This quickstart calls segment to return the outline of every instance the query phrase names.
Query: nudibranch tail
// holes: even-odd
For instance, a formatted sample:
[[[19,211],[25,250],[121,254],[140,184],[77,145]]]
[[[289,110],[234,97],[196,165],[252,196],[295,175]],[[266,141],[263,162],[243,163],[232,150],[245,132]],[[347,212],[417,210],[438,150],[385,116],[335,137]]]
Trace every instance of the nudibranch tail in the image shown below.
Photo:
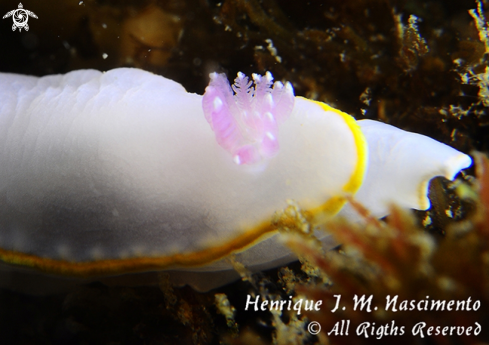
[[[239,72],[231,88],[224,74],[210,73],[210,82],[203,97],[202,104],[205,116],[214,132],[219,145],[232,154],[234,161],[238,164],[251,164],[274,157],[279,151],[278,135],[279,125],[289,117],[294,105],[294,94],[290,82],[285,85],[279,82],[273,83],[273,77],[269,71],[263,76],[254,73],[252,82],[243,73]]]

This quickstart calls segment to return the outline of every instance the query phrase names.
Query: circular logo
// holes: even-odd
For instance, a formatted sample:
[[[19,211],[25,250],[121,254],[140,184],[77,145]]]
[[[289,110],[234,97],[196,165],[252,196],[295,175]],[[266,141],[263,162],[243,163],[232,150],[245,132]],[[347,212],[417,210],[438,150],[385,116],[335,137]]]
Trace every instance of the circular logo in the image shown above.
[[[22,4],[20,2],[17,9],[8,12],[4,15],[2,19],[9,18],[7,17],[12,17],[13,21],[12,31],[14,31],[18,28],[20,33],[23,29],[26,31],[30,30],[29,29],[28,21],[28,17],[36,18],[37,19],[38,18],[36,14],[31,11],[24,9]]]
[[[317,322],[315,321],[313,321],[309,323],[307,328],[309,333],[312,335],[317,335],[321,330],[321,325]]]
[[[28,20],[28,15],[25,9],[16,9],[12,17],[15,24],[18,28],[24,27]]]

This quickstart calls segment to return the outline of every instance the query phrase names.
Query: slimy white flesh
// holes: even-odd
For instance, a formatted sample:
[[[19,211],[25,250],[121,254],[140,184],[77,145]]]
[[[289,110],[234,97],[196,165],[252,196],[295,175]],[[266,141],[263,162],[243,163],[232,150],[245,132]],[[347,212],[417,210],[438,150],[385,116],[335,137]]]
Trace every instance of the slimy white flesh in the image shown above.
[[[431,206],[428,196],[429,181],[436,176],[442,176],[452,181],[460,170],[467,168],[473,163],[469,156],[457,151],[452,148],[426,136],[402,130],[393,126],[376,121],[368,120],[361,120],[357,122],[368,143],[369,153],[369,164],[366,176],[363,184],[355,195],[356,200],[367,207],[372,214],[379,218],[386,216],[391,205],[395,204],[401,207],[425,210]],[[351,220],[358,220],[358,215],[347,204],[341,211],[339,215]]]
[[[353,118],[323,104],[297,97],[289,118],[281,122],[277,133],[273,132],[279,144],[279,150],[263,151],[243,165],[219,144],[202,108],[202,96],[188,93],[179,83],[136,69],[117,69],[104,73],[89,69],[40,78],[0,73],[0,260],[12,266],[25,267],[49,273],[85,277],[171,269],[196,271],[231,272],[233,268],[223,259],[231,253],[238,253],[238,259],[250,268],[263,269],[291,261],[290,253],[276,240],[271,220],[275,212],[283,210],[290,198],[316,216],[334,216],[344,204],[343,196],[360,190],[360,200],[378,213],[384,212],[386,202],[395,201],[406,207],[426,208],[426,182],[437,174],[453,177],[455,173],[471,164],[470,157],[428,138],[419,145],[402,130],[387,130],[383,124],[356,124]],[[186,282],[199,286],[199,279],[188,278]],[[378,188],[385,180],[386,188]]]
[[[269,222],[275,211],[284,209],[287,199],[294,199],[306,208],[317,207],[339,193],[355,172],[357,160],[357,150],[352,132],[343,118],[323,111],[318,105],[302,99],[297,100],[298,106],[289,120],[282,125],[279,136],[282,154],[258,165],[237,165],[229,154],[220,148],[202,112],[202,96],[187,93],[178,83],[137,69],[120,69],[102,73],[88,70],[41,78],[7,75],[2,75],[2,137],[0,177],[0,247],[5,250],[68,262],[92,262],[101,260],[141,258],[166,258],[161,267],[205,265],[222,254],[213,251]],[[236,243],[238,250],[257,238]],[[187,261],[182,255],[196,255]],[[206,250],[211,252],[201,255],[194,254]]]

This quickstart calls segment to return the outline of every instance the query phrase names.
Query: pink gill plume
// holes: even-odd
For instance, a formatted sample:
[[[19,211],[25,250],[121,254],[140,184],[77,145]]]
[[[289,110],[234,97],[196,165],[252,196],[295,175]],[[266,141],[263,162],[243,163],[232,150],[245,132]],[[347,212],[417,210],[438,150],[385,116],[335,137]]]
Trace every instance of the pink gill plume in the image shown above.
[[[263,76],[252,74],[254,85],[243,73],[239,72],[232,88],[224,74],[210,73],[210,83],[204,94],[202,104],[205,116],[215,134],[218,144],[226,150],[231,153],[236,164],[253,164],[265,159],[269,159],[277,154],[279,149],[278,132],[279,125],[289,117],[294,105],[294,95],[292,85],[288,82],[284,85],[279,82],[273,83],[273,77],[269,71]]]

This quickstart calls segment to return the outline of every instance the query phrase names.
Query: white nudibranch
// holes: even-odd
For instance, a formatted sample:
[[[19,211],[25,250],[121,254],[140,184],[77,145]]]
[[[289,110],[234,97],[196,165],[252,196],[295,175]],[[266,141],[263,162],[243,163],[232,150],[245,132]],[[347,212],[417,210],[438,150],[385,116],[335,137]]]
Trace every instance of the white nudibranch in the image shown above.
[[[293,257],[277,238],[277,230],[272,223],[273,214],[286,208],[288,200],[293,200],[319,224],[322,218],[343,215],[354,220],[356,216],[346,205],[345,195],[352,195],[380,217],[387,213],[387,205],[392,201],[409,208],[427,209],[427,184],[432,177],[440,175],[453,179],[458,172],[471,164],[470,157],[425,136],[407,132],[376,121],[356,121],[350,116],[325,104],[294,96],[291,84],[272,83],[272,74],[253,75],[254,84],[240,72],[232,89],[223,75],[213,74],[204,96],[189,93],[178,83],[141,70],[122,68],[103,73],[92,70],[83,70],[41,78],[11,74],[0,74],[0,262],[0,273],[4,275],[21,268],[72,277],[108,276],[136,272],[171,270],[174,282],[191,284],[201,289],[208,289],[237,276],[225,257],[234,252],[236,260],[253,270],[269,268],[292,261]],[[324,245],[332,245],[324,233]]]

